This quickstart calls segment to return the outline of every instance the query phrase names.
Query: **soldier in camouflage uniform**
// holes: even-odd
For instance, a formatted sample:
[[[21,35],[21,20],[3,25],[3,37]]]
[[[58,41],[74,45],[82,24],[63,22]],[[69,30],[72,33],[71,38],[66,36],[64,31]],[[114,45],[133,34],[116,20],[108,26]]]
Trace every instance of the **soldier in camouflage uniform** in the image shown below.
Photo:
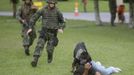
[[[115,26],[114,23],[116,16],[117,7],[116,0],[109,0],[109,5],[111,17],[111,25],[114,26]]]
[[[22,34],[23,42],[23,46],[25,50],[25,54],[28,55],[30,55],[29,51],[29,47],[33,44],[33,42],[36,37],[36,33],[34,27],[33,30],[30,34],[27,35],[26,32],[28,31],[29,27],[29,22],[32,15],[36,12],[37,8],[38,7],[33,6],[32,0],[23,0],[24,2],[17,12],[17,18],[22,25]]]
[[[64,19],[62,14],[58,9],[57,7],[56,9],[56,3],[58,3],[54,0],[49,0],[47,1],[48,5],[47,5],[40,10],[35,13],[37,14],[33,14],[35,15],[31,18],[30,23],[30,28],[27,33],[30,33],[32,30],[33,26],[40,16],[42,16],[42,28],[40,32],[40,35],[38,40],[37,45],[35,49],[33,57],[34,57],[33,61],[31,63],[32,66],[35,67],[37,66],[38,59],[40,56],[45,44],[47,43],[46,50],[47,50],[48,62],[49,63],[51,63],[53,58],[53,52],[55,47],[56,47],[58,43],[57,32],[62,32],[63,34],[63,29],[65,26]]]

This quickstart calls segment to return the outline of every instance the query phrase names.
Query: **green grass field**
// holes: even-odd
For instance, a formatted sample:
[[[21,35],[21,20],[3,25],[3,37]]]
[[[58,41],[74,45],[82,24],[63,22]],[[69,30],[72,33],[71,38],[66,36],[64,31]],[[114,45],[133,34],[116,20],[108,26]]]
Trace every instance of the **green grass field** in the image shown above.
[[[60,8],[58,9],[61,9],[61,11],[66,12],[74,12],[74,1],[76,0],[70,0],[68,1],[64,1],[58,2],[58,5],[56,5]],[[11,11],[12,7],[10,1],[8,0],[1,0],[0,5],[0,11]],[[109,12],[108,3],[107,1],[100,1],[99,5],[101,6],[99,7],[101,12]],[[87,10],[89,12],[93,12],[94,10],[93,1],[91,0],[88,1]],[[82,5],[81,0],[78,0],[79,4],[79,11],[82,12],[83,12],[83,3]],[[128,11],[128,4],[125,4],[126,8],[126,11]],[[33,0],[36,1],[38,0]]]
[[[108,66],[114,66],[118,67],[122,69],[122,72],[115,75],[134,75],[134,59],[133,61],[134,53],[134,45],[134,31],[133,29],[129,29],[126,25],[119,25],[116,27],[111,27],[110,25],[100,26],[96,26],[95,23],[86,21],[80,21],[68,20],[67,23],[67,27],[64,32],[64,34],[58,34],[58,36],[60,40],[58,47],[56,47],[54,54],[54,59],[53,63],[49,64],[47,62],[46,52],[45,48],[41,56],[38,65],[36,68],[31,67],[30,63],[32,60],[32,55],[34,51],[34,49],[36,45],[37,39],[34,43],[34,45],[30,48],[31,54],[30,56],[25,56],[21,42],[22,40],[20,36],[21,27],[19,23],[14,19],[10,17],[0,17],[0,75],[72,75],[70,72],[71,68],[71,64],[73,59],[72,54],[73,56],[73,50],[76,43],[80,41],[84,41],[86,43],[88,51],[89,51],[93,59],[93,60],[102,62],[103,65]],[[40,26],[40,25],[36,26],[39,30]]]

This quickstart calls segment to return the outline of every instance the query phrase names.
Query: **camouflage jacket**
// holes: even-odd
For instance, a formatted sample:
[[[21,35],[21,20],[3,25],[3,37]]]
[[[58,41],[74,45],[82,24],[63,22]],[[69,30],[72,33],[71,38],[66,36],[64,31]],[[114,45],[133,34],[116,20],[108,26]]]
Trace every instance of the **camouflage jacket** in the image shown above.
[[[29,23],[30,19],[34,13],[35,13],[37,9],[36,8],[32,8],[33,5],[30,5],[22,4],[20,8],[18,9],[16,18],[19,20],[24,20],[28,23]]]
[[[57,29],[64,28],[65,27],[64,20],[62,13],[58,10],[58,8],[49,9],[47,5],[46,7],[44,7],[35,13],[30,20],[30,28],[32,28],[35,24],[37,20],[38,20],[41,15],[42,18],[42,27],[49,29]]]

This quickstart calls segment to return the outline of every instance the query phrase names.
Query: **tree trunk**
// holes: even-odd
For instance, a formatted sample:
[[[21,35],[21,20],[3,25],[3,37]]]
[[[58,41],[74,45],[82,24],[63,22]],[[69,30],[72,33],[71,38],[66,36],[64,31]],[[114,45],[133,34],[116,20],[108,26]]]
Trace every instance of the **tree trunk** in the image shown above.
[[[109,0],[109,6],[111,17],[111,25],[114,26],[115,26],[115,23],[114,22],[116,18],[116,14],[117,8],[116,0]]]
[[[101,19],[100,19],[99,6],[99,1],[98,0],[94,0],[94,9],[95,13],[94,11],[95,15],[96,23],[98,25],[102,25]]]
[[[83,6],[84,10],[84,12],[87,12],[87,9],[85,3]]]
[[[13,3],[13,17],[16,17],[16,14],[17,4]]]
[[[13,17],[16,17],[16,13],[17,5],[19,2],[19,0],[10,0],[10,1],[12,4],[13,13]]]
[[[131,0],[129,0],[129,11],[130,15],[129,26],[130,28],[134,28],[134,2]]]

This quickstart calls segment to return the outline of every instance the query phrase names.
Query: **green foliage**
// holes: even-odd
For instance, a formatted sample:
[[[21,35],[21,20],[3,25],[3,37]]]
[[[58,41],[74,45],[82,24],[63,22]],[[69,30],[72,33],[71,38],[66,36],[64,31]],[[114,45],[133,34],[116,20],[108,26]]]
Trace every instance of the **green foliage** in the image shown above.
[[[61,11],[66,12],[74,12],[75,4],[74,6],[75,2],[76,1],[71,0],[73,1],[70,0],[68,1],[58,2],[58,6]],[[108,2],[106,1],[100,1],[100,5],[99,3],[100,7],[99,5],[100,11],[107,12],[109,11],[108,4]],[[91,1],[89,0],[87,6],[87,11],[89,12],[93,12],[94,10],[94,6],[93,1]],[[84,11],[83,6],[83,2],[82,4],[81,0],[78,0],[79,5],[78,8],[79,12],[83,12]]]
[[[60,1],[69,1],[67,0],[57,0]]]
[[[57,6],[58,6],[59,9],[63,12],[74,12],[74,6],[75,0],[70,0],[68,1],[59,1]],[[1,0],[0,4],[1,6],[0,7],[0,11],[11,11],[12,10],[12,6],[9,0]],[[99,7],[101,12],[109,12],[108,1],[99,1],[99,5],[101,5]],[[87,11],[90,12],[94,12],[94,8],[93,1],[91,0],[89,0],[87,6]],[[79,12],[83,12],[84,10],[83,9],[83,5],[81,1],[82,0],[78,0],[79,6]],[[126,11],[128,11],[128,4],[126,4]],[[46,5],[45,1],[42,2]],[[36,1],[38,0],[33,0]],[[18,6],[20,5],[19,3]]]
[[[134,3],[134,0],[124,0],[125,3],[128,3],[129,1]]]
[[[129,0],[124,0],[125,3],[128,3]]]
[[[74,12],[74,0],[71,0],[67,1],[62,1],[58,2],[58,5],[57,5],[62,12]],[[1,0],[0,4],[1,6],[0,7],[0,11],[11,11],[12,10],[12,6],[9,0]],[[100,1],[99,5],[101,5],[99,7],[101,12],[109,12],[108,3],[108,1]],[[91,0],[88,1],[87,10],[89,12],[93,12],[94,10],[93,1],[92,0],[90,1]],[[79,12],[83,12],[83,3],[82,5],[81,0],[79,0]],[[126,11],[128,11],[128,4],[126,4]],[[45,1],[44,4],[46,4]],[[33,0],[35,1],[37,0]],[[19,4],[18,5],[19,7]]]
[[[103,65],[108,66],[116,66],[122,69],[122,72],[116,75],[134,75],[134,67],[133,69],[134,63],[133,65],[134,59],[133,61],[134,53],[134,45],[134,34],[133,36],[134,31],[133,29],[129,29],[126,25],[120,25],[119,23],[117,27],[112,27],[108,24],[105,25],[107,26],[96,26],[95,23],[86,21],[81,21],[67,20],[67,27],[64,32],[64,34],[58,34],[59,40],[60,40],[59,44],[56,48],[54,54],[54,59],[53,63],[49,64],[47,63],[46,50],[45,48],[41,56],[38,65],[36,68],[31,67],[30,62],[31,62],[33,57],[32,56],[37,42],[37,38],[30,50],[31,55],[29,56],[25,56],[21,41],[22,41],[20,34],[21,30],[21,26],[20,25],[16,20],[11,18],[12,17],[0,17],[0,67],[0,75],[73,75],[70,73],[71,69],[71,64],[73,60],[73,50],[76,43],[80,41],[84,41],[86,44],[87,48],[91,55],[93,59],[93,60],[102,62]],[[40,25],[36,26],[37,30],[40,29]],[[36,24],[40,24],[40,21],[39,23]]]

